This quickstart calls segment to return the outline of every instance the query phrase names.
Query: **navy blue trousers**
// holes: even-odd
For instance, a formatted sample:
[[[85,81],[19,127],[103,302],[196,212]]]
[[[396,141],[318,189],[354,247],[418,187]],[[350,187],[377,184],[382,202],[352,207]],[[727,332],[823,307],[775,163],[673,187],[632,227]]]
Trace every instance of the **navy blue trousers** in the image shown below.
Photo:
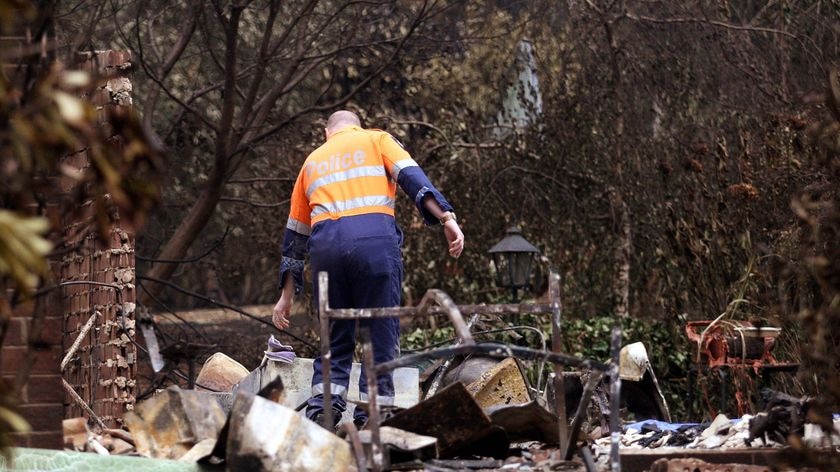
[[[330,308],[361,308],[394,307],[400,305],[403,270],[400,249],[402,235],[391,216],[383,215],[361,215],[334,221],[326,221],[315,225],[309,243],[316,308],[318,304],[318,273],[325,270],[329,275],[328,300]],[[392,360],[399,354],[399,320],[394,318],[359,320],[333,320],[330,326],[331,365],[330,378],[333,408],[338,411],[346,410],[346,398],[358,327],[370,330],[375,365]],[[321,358],[315,359],[312,383],[312,397],[308,400],[307,417],[312,418],[324,409]],[[378,399],[384,403],[393,403],[394,389],[392,375],[388,373],[377,377]],[[358,387],[363,400],[367,397],[366,375],[363,368]],[[363,419],[366,415],[357,408],[355,416]]]

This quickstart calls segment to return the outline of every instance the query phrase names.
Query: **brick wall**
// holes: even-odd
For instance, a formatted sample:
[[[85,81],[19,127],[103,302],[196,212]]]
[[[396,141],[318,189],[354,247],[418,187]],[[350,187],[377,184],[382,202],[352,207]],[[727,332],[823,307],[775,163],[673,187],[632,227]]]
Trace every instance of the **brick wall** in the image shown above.
[[[40,206],[32,205],[31,213],[45,215],[58,230],[51,234],[52,241],[63,241],[65,251],[55,251],[61,255],[49,261],[55,282],[75,282],[13,307],[9,328],[0,353],[0,374],[20,392],[20,409],[32,427],[32,432],[13,438],[19,446],[53,448],[62,448],[61,419],[85,415],[92,426],[96,424],[64,388],[63,378],[107,427],[120,427],[122,414],[134,406],[137,350],[134,341],[134,237],[130,228],[121,227],[119,219],[104,238],[98,237],[90,225],[91,205],[85,205],[76,220],[68,219],[69,212],[62,212],[57,201]],[[130,105],[131,85],[127,77],[130,55],[124,52],[107,51],[85,55],[81,68],[113,77],[90,97],[103,121],[112,107]],[[60,365],[65,353],[79,336],[80,330],[95,312],[98,318],[62,373]],[[81,169],[89,164],[85,149],[63,159],[63,164]],[[69,183],[56,181],[64,192],[70,192]],[[92,285],[89,281],[107,285]]]
[[[63,352],[62,347],[63,302],[60,291],[54,290],[36,299],[14,304],[0,358],[0,370],[5,381],[19,392],[20,410],[32,427],[32,432],[26,435],[18,435],[13,439],[18,445],[30,447],[61,448],[62,444],[61,422],[64,412],[64,394],[59,367]],[[32,205],[31,213],[54,218],[58,217],[58,204],[48,204],[45,208]],[[59,268],[59,263],[51,260],[50,265],[54,274]],[[51,239],[57,239],[60,233],[56,230],[50,235]]]

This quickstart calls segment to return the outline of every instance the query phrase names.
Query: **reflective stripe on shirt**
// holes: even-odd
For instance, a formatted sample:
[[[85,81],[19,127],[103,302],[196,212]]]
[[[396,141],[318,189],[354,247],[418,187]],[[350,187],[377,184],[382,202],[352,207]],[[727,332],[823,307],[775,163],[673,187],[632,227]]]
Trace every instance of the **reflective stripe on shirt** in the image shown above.
[[[410,167],[418,167],[418,164],[412,159],[405,159],[394,163],[391,170],[391,178],[395,181],[397,181],[399,174],[401,170]]]
[[[310,214],[313,221],[317,216],[328,213],[332,214],[336,214],[365,207],[387,207],[393,209],[395,205],[395,199],[388,196],[382,195],[375,195],[356,198],[348,200],[317,204]]]
[[[288,217],[286,228],[296,232],[302,235],[307,236],[311,234],[311,228],[310,226],[299,221],[291,217]]]
[[[307,187],[306,192],[307,198],[311,197],[312,193],[319,188],[323,186],[335,183],[363,177],[383,177],[386,175],[385,170],[382,166],[364,166],[362,167],[352,168],[348,170],[334,173],[320,178],[314,181]]]

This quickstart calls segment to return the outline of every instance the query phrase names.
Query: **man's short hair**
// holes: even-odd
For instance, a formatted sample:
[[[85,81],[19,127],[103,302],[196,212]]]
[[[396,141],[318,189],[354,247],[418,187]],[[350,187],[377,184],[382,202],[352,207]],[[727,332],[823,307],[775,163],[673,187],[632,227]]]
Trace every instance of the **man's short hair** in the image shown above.
[[[346,110],[341,110],[332,114],[329,118],[327,122],[326,128],[331,131],[335,131],[344,126],[361,126],[359,117],[353,112]]]

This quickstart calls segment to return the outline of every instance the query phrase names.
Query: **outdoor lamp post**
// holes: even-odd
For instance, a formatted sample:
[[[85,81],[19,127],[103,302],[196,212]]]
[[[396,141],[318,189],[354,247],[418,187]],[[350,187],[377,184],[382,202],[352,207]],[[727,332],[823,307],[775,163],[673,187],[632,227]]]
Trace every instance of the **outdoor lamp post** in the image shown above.
[[[530,286],[530,279],[534,258],[540,251],[523,237],[519,228],[514,226],[507,230],[507,235],[487,252],[492,255],[496,273],[496,282],[498,286],[510,288],[513,296],[513,303],[518,301],[518,289]]]

